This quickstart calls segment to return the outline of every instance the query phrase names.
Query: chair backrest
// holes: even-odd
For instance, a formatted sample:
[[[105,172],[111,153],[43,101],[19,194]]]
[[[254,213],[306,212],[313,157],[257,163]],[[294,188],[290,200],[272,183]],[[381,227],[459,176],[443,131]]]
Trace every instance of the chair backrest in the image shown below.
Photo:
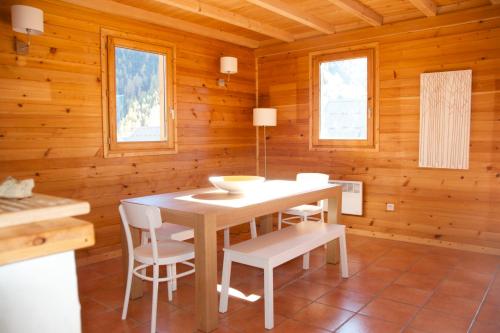
[[[155,229],[161,226],[162,222],[161,215],[160,211],[158,207],[150,206],[125,202],[122,202],[122,206],[125,212],[127,222],[130,226],[138,228],[143,229],[149,230],[151,228]]]
[[[153,249],[153,257],[156,262],[158,255],[157,250],[157,246],[155,229],[159,228],[162,224],[161,214],[159,208],[151,206],[123,202],[119,207],[119,210],[127,241],[127,245],[129,254],[129,258],[133,257],[133,242],[130,230],[130,226],[141,229],[144,232],[149,232],[149,236],[151,240],[151,244]]]
[[[317,185],[328,184],[329,180],[329,176],[328,174],[318,173],[298,173],[296,176],[296,182],[314,186],[315,185]],[[323,209],[325,202],[326,201],[322,200],[317,203],[317,204]]]
[[[296,181],[301,183],[314,184],[327,184],[329,180],[329,176],[328,174],[318,173],[298,173],[296,176]]]

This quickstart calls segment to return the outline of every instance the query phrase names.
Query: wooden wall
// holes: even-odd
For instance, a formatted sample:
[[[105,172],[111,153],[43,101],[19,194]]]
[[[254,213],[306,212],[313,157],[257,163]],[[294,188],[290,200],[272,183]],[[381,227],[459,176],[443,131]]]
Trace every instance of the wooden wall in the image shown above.
[[[38,192],[86,200],[91,203],[91,213],[83,218],[94,223],[97,239],[96,247],[79,252],[80,263],[118,254],[121,238],[117,208],[119,200],[123,198],[204,186],[208,185],[207,178],[211,174],[254,173],[255,147],[255,132],[251,122],[251,112],[255,96],[255,65],[253,52],[245,48],[176,31],[70,6],[53,0],[35,1],[6,0],[0,3],[0,179],[8,175],[23,178],[34,177]],[[103,158],[100,47],[100,30],[102,26],[176,43],[177,48],[178,154],[129,158]],[[15,55],[9,8],[13,3],[33,5],[45,11],[45,34],[32,38],[31,53],[27,56]],[[216,79],[220,77],[218,60],[221,55],[237,56],[239,60],[239,74],[233,75],[227,89],[216,86]]]
[[[481,251],[485,247],[500,249],[500,6],[437,17],[345,33],[279,46],[272,46],[258,50],[258,80],[260,105],[278,107],[278,127],[268,128],[268,173],[271,177],[292,178],[298,172],[325,172],[337,179],[361,180],[365,183],[364,206],[364,217],[344,216],[344,221],[355,232],[385,237],[406,238],[400,235],[413,236],[436,243],[454,242],[459,247],[465,247]],[[380,97],[379,102],[379,152],[313,152],[308,150],[309,130],[309,70],[308,55],[310,51],[375,42],[379,44]],[[419,75],[423,72],[462,69],[473,69],[470,169],[461,171],[418,168],[419,116]],[[386,202],[395,202],[396,212],[385,212]]]

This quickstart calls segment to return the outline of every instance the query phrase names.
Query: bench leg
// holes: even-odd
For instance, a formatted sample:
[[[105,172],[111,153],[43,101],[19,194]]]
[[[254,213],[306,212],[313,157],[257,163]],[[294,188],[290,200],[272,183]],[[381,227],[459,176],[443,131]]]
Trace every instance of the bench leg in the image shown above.
[[[347,256],[346,241],[346,237],[344,232],[339,238],[340,250],[340,258],[341,274],[343,278],[348,278],[349,275],[348,270],[348,261]]]
[[[224,229],[224,248],[229,248],[230,244],[230,232],[229,228],[225,228],[227,229]]]
[[[310,252],[307,252],[307,253],[303,255],[303,269],[305,270],[309,269],[309,262],[310,256]]]
[[[265,329],[273,329],[274,325],[274,317],[273,294],[273,267],[268,267],[264,269],[264,290],[265,312]]]
[[[223,313],[227,312],[228,306],[228,294],[230,281],[231,269],[231,265],[232,263],[230,258],[228,254],[226,252],[224,255],[223,269],[222,274],[220,302],[219,303],[219,313]]]

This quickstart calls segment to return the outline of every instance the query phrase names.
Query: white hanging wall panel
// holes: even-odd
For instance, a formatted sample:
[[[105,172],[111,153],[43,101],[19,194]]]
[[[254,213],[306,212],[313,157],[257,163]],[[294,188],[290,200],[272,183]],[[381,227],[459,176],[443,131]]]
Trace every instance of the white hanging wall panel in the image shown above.
[[[470,124],[471,114],[471,94],[472,70],[467,70],[430,73],[421,73],[420,98],[420,130],[419,167],[462,169],[468,169],[469,163]]]

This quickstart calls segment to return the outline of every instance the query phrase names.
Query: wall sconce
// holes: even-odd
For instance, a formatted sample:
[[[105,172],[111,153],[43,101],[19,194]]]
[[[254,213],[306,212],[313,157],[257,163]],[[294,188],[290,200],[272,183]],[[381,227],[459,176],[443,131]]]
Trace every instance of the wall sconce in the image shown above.
[[[220,72],[224,74],[227,74],[227,82],[229,82],[230,76],[230,74],[234,74],[238,72],[238,58],[234,57],[225,56],[220,58]],[[222,78],[219,78],[217,82],[220,87],[226,86],[226,80]]]
[[[31,35],[40,35],[44,32],[43,11],[37,8],[23,5],[11,5],[11,12],[12,30],[21,33],[28,35],[28,41],[26,42],[22,41],[15,37],[16,54],[28,54],[29,51]]]

